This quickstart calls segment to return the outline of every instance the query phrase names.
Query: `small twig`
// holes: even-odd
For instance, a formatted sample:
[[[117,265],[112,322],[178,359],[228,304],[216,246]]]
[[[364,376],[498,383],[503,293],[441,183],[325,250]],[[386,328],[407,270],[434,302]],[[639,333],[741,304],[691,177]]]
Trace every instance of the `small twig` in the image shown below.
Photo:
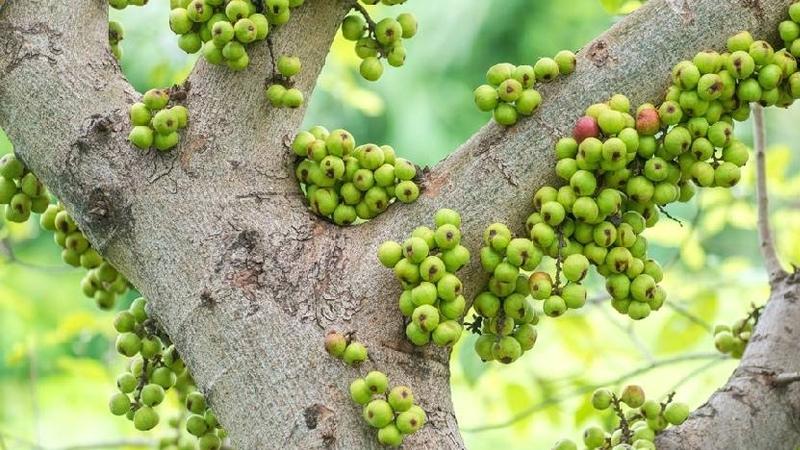
[[[356,10],[363,16],[367,23],[371,34],[375,34],[376,24],[364,6],[363,6],[356,0],[353,4],[352,9]]]
[[[619,429],[621,429],[624,443],[631,444],[631,431],[627,420],[621,406],[621,402],[615,393],[612,393],[612,403],[614,411],[619,419],[620,420]]]
[[[561,282],[560,277],[562,270],[562,249],[564,246],[564,240],[563,233],[560,226],[557,231],[557,237],[558,241],[557,250],[557,255],[555,263],[556,267],[555,284],[555,292],[560,294],[561,288]]]
[[[688,381],[692,379],[699,374],[704,372],[710,368],[724,361],[724,359],[714,359],[690,372],[680,379],[673,385],[669,389],[665,395],[669,396],[669,393],[673,393],[684,384]]]
[[[676,222],[680,225],[678,226],[684,227],[683,221],[673,216],[668,212],[664,206],[659,205],[658,207],[659,211],[667,217],[667,218]]]
[[[68,272],[74,270],[72,267],[66,266],[41,266],[23,261],[18,258],[8,238],[0,239],[0,256],[4,257],[7,263],[17,265],[24,268],[47,273],[59,273]]]
[[[595,305],[605,317],[614,327],[618,329],[627,336],[642,355],[648,362],[652,362],[655,360],[652,353],[648,348],[641,340],[631,327],[623,325],[613,318],[608,309],[599,304],[595,304]]]
[[[758,216],[757,223],[760,242],[760,247],[766,268],[771,282],[776,281],[784,272],[777,257],[770,227],[765,156],[766,148],[766,132],[764,122],[764,110],[760,104],[753,103],[751,107],[753,115],[753,129],[755,145],[756,163],[757,205]]]
[[[696,197],[698,207],[694,216],[689,224],[687,234],[677,247],[677,249],[670,260],[665,264],[663,266],[664,271],[666,271],[675,265],[680,260],[681,250],[692,238],[697,231],[697,226],[703,213],[703,209],[699,207],[700,197],[703,191],[699,191]]]
[[[790,372],[788,373],[783,373],[775,375],[772,380],[772,384],[775,386],[784,386],[800,381],[800,372]]]
[[[685,317],[692,322],[699,326],[703,328],[710,333],[713,331],[712,325],[705,321],[700,317],[692,313],[687,309],[683,306],[677,303],[667,300],[664,304],[677,313]]]
[[[684,362],[700,360],[725,360],[731,357],[716,352],[711,353],[700,353],[686,354],[654,361],[651,363],[623,374],[611,380],[605,382],[588,385],[579,386],[564,395],[549,397],[538,403],[532,405],[526,409],[516,414],[507,420],[497,423],[467,428],[461,428],[461,432],[481,432],[504,428],[510,426],[519,421],[533,414],[572,398],[589,393],[600,387],[618,385],[630,379],[658,368]]]

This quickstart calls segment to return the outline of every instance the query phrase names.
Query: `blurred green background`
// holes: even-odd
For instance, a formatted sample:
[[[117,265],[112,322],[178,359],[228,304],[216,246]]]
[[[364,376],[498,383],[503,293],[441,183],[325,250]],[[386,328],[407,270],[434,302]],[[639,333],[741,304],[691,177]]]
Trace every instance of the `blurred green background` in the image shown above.
[[[665,220],[647,233],[652,255],[668,269],[664,285],[669,295],[668,306],[641,323],[630,323],[601,300],[556,320],[543,320],[536,349],[510,367],[481,363],[472,350],[473,336],[466,336],[454,350],[451,364],[453,398],[466,443],[470,449],[547,449],[560,437],[579,438],[581,428],[597,421],[586,401],[595,385],[642,384],[649,396],[660,397],[677,388],[677,399],[696,407],[727,379],[737,363],[722,358],[714,351],[710,329],[717,322],[730,323],[746,314],[752,302],[761,303],[769,295],[755,235],[754,172],[750,163],[736,189],[707,189],[691,203],[669,209],[683,224]],[[390,143],[400,155],[421,164],[432,164],[449,154],[489,119],[472,106],[471,90],[482,81],[486,68],[499,61],[530,64],[565,47],[575,51],[618,19],[618,8],[629,11],[635,4],[612,0],[577,0],[570,2],[520,0],[439,0],[407,2],[406,7],[376,10],[377,17],[404,9],[417,14],[421,33],[407,44],[409,56],[403,69],[389,69],[378,83],[367,83],[359,78],[351,43],[337,40],[310,104],[306,125],[349,128],[360,142]],[[170,430],[162,426],[149,433],[137,433],[128,421],[109,415],[106,404],[124,360],[113,351],[112,313],[101,312],[79,292],[80,272],[61,265],[58,248],[34,224],[2,224],[0,231],[0,449],[59,448],[88,444],[103,448],[153,441]],[[168,1],[160,0],[143,7],[111,12],[126,28],[122,66],[127,77],[140,91],[181,81],[190,71],[195,58],[182,54],[166,24]],[[778,249],[784,262],[800,264],[800,185],[797,124],[800,114],[796,108],[789,111],[768,111],[769,139],[768,167],[773,221],[777,226]],[[750,143],[750,123],[737,127],[740,138]],[[11,151],[11,145],[0,130],[0,153]],[[593,293],[600,300],[604,291],[595,279]],[[133,294],[118,306],[126,307]]]

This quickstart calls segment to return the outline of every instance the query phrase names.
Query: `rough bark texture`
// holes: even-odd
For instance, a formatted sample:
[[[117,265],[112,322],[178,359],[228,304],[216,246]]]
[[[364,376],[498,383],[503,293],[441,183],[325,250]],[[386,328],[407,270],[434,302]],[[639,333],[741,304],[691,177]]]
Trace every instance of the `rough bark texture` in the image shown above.
[[[0,125],[10,136],[19,155],[65,203],[94,244],[151,300],[151,309],[176,344],[239,449],[310,448],[364,449],[376,447],[374,433],[361,421],[359,409],[348,400],[347,386],[353,378],[375,367],[388,373],[393,383],[411,386],[432,422],[406,442],[409,449],[463,449],[449,396],[447,351],[414,348],[405,341],[396,302],[400,290],[390,271],[380,268],[373,253],[384,239],[402,239],[418,224],[429,223],[436,208],[449,207],[462,211],[467,245],[477,255],[480,232],[491,221],[505,221],[520,231],[535,189],[554,180],[552,146],[586,106],[616,92],[627,93],[635,103],[660,100],[672,65],[702,49],[723,47],[727,34],[749,28],[755,35],[773,38],[791,0],[691,1],[655,0],[589,44],[579,56],[578,73],[543,88],[545,102],[537,115],[508,130],[489,124],[424,177],[425,192],[414,206],[396,205],[368,224],[342,230],[309,214],[293,176],[292,160],[285,146],[301,121],[303,112],[269,109],[262,98],[264,81],[271,71],[268,45],[256,45],[250,69],[238,74],[200,62],[192,74],[187,103],[192,119],[179,148],[169,154],[143,153],[127,145],[127,106],[137,99],[107,48],[105,0],[58,2],[42,0],[9,0],[0,13]],[[797,368],[799,355],[788,339],[797,323],[796,284],[775,289],[785,300],[774,302],[731,385],[711,400],[713,405],[725,398],[749,409],[748,436],[726,431],[741,425],[738,415],[701,413],[661,441],[676,448],[719,448],[703,425],[715,426],[730,448],[771,448],[796,437],[797,397],[778,394],[746,375],[756,368]],[[303,58],[304,70],[298,84],[306,93],[312,89],[337,25],[350,5],[345,0],[313,0],[297,10],[289,25],[273,34],[276,53],[291,52]],[[371,360],[360,370],[345,367],[324,354],[321,342],[326,329],[352,332],[370,348]],[[474,264],[461,273],[471,294],[483,279]],[[780,395],[780,401],[761,405],[766,396]],[[780,309],[791,304],[794,316]]]

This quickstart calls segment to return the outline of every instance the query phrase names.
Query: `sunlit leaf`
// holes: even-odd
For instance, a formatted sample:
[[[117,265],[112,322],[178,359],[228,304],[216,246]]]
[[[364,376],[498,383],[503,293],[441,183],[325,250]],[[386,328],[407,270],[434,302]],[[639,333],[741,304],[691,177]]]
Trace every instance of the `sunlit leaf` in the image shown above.
[[[481,376],[486,370],[488,364],[482,362],[473,349],[475,341],[477,340],[477,335],[470,333],[459,342],[458,360],[460,365],[465,379],[470,386],[474,386]]]
[[[705,266],[706,254],[704,250],[696,239],[691,239],[684,242],[680,250],[681,258],[682,261],[686,266],[695,271],[700,270]]]
[[[660,353],[667,353],[683,351],[695,345],[707,336],[708,331],[684,315],[675,314],[665,322],[658,336],[656,347],[656,351]],[[705,290],[695,295],[690,304],[684,306],[690,313],[700,318],[707,320],[716,316],[718,307],[718,297],[715,291]]]

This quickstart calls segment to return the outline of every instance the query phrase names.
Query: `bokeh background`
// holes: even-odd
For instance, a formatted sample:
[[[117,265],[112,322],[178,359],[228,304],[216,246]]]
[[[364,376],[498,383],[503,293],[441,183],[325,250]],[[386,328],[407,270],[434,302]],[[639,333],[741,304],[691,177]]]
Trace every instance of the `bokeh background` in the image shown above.
[[[579,439],[582,427],[611,419],[594,414],[586,401],[595,386],[641,383],[650,397],[661,397],[677,389],[677,399],[696,407],[727,379],[737,363],[715,353],[710,330],[717,323],[729,323],[746,315],[752,303],[761,304],[769,294],[755,232],[754,173],[752,162],[745,170],[742,182],[732,190],[706,189],[691,202],[668,209],[681,223],[665,219],[647,233],[652,255],[668,269],[665,284],[669,298],[666,308],[636,324],[614,312],[603,298],[602,286],[593,279],[592,303],[557,320],[543,321],[535,350],[510,367],[481,363],[471,348],[475,338],[466,335],[456,347],[451,360],[453,400],[468,449],[547,449],[560,437]],[[563,48],[577,50],[636,6],[636,2],[601,0],[546,1],[514,0],[439,0],[408,2],[403,8],[376,9],[375,15],[397,14],[399,9],[415,12],[420,22],[420,34],[408,43],[409,56],[403,69],[388,69],[379,83],[366,83],[357,74],[357,61],[348,42],[337,39],[310,104],[306,124],[350,129],[359,142],[389,143],[403,156],[423,165],[435,164],[489,120],[472,105],[471,90],[482,82],[486,68],[499,61],[530,64]],[[124,360],[113,351],[112,313],[102,312],[79,292],[80,271],[63,266],[50,234],[40,232],[35,222],[19,225],[0,222],[0,449],[66,449],[85,444],[100,448],[146,448],[170,430],[162,425],[151,433],[136,432],[128,421],[108,414],[106,404]],[[157,0],[144,7],[112,12],[112,18],[122,22],[126,30],[122,65],[127,78],[141,91],[182,81],[191,69],[195,59],[182,53],[166,24],[167,0]],[[800,110],[768,111],[769,142],[768,167],[773,222],[777,228],[777,247],[784,263],[800,264],[800,141],[797,126]],[[751,142],[750,123],[736,127],[741,140]],[[12,145],[0,131],[0,153],[11,151]],[[118,306],[126,308],[134,293]]]

